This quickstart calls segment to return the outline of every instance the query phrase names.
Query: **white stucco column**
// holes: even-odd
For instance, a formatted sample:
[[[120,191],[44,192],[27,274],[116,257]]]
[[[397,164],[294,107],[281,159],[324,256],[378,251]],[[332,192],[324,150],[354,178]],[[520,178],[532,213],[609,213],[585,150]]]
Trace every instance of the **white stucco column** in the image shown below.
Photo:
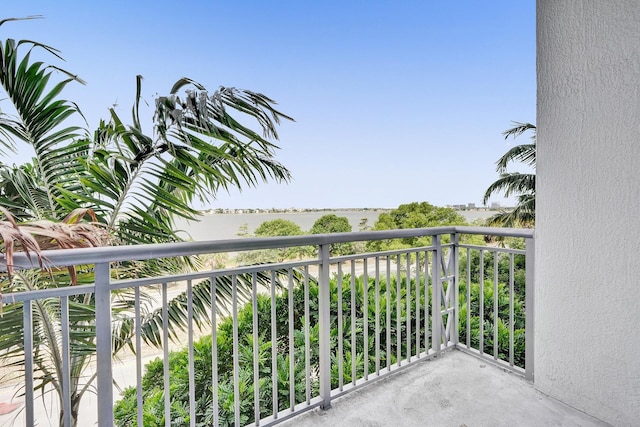
[[[538,85],[537,136],[536,276],[535,384],[538,389],[566,403],[614,425],[640,425],[640,2],[636,0],[537,0],[537,81]]]

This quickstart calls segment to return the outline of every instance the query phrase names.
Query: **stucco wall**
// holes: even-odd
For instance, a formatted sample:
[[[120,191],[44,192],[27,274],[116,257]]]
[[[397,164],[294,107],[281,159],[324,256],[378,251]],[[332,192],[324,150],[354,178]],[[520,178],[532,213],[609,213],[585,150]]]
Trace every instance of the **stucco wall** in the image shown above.
[[[541,391],[614,425],[640,425],[640,3],[636,0],[538,0],[537,47],[538,51],[537,166],[536,270],[535,386]]]

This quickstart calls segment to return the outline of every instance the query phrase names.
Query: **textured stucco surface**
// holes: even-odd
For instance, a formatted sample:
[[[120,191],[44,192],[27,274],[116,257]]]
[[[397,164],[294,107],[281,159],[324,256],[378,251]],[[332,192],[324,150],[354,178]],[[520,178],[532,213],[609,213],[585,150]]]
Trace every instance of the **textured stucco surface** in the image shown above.
[[[614,425],[640,425],[640,5],[637,0],[538,0],[538,65],[536,271],[535,385],[542,392]]]

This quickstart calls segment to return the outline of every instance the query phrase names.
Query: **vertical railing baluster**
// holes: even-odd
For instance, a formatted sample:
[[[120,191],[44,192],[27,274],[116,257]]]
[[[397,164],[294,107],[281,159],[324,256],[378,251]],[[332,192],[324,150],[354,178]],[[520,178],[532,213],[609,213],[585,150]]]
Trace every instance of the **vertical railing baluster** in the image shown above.
[[[212,341],[212,357],[211,361],[212,365],[212,392],[213,414],[213,427],[218,427],[219,425],[218,387],[219,383],[218,376],[218,363],[217,358],[218,354],[217,341],[217,277],[213,276],[209,278],[211,285],[211,317],[212,331],[211,335]],[[138,426],[142,425],[140,422]]]
[[[294,292],[293,285],[293,271],[290,267],[288,270],[288,329],[289,347],[288,351],[289,355],[289,399],[290,411],[293,412],[295,407],[295,387],[296,383],[295,374],[295,353],[294,330],[294,306],[293,308],[294,301],[293,297]]]
[[[494,258],[494,266],[493,289],[493,307],[494,311],[493,326],[493,356],[494,360],[498,360],[499,344],[498,340],[499,336],[498,334],[499,324],[499,306],[498,308],[499,300],[498,295],[499,291],[498,287],[499,273],[499,263],[498,265],[499,252],[495,250],[493,254]]]
[[[134,329],[135,327],[136,369],[136,393],[137,415],[137,425],[143,425],[143,401],[142,378],[142,337],[141,326],[142,318],[141,316],[140,287],[136,286],[134,290],[134,296],[135,300],[134,309],[135,318],[134,320],[135,324]]]
[[[466,298],[467,309],[466,332],[466,346],[469,350],[471,347],[471,285],[472,287],[471,278],[471,249],[467,248],[466,252],[467,256],[467,266],[466,264],[467,272],[467,280],[466,287],[467,291]]]
[[[432,272],[433,277],[432,282],[432,300],[433,304],[432,309],[432,314],[433,318],[432,323],[432,344],[434,352],[439,357],[441,350],[442,312],[442,305],[441,301],[442,293],[441,262],[442,252],[440,235],[433,235],[433,249]]]
[[[343,313],[343,275],[342,262],[338,262],[337,289],[337,298],[338,310],[337,314],[338,342],[338,378],[339,382],[338,386],[340,391],[343,391],[344,381],[344,371],[343,373],[344,365],[344,354]]]
[[[252,328],[253,350],[253,364],[254,398],[254,421],[256,426],[260,426],[260,401],[259,378],[259,350],[260,352],[258,329],[259,328],[258,321],[258,308],[257,277],[257,273],[253,271],[251,280],[252,296]]]
[[[69,296],[60,297],[61,325],[62,353],[61,351],[62,363],[62,376],[61,380],[62,384],[62,422],[65,427],[71,427],[71,401],[70,384],[71,380],[70,371],[70,361],[71,363],[70,352],[69,301]]]
[[[108,262],[95,264],[95,284],[96,350],[97,387],[98,403],[98,426],[111,426],[113,422],[113,384],[112,361],[112,335],[111,312],[110,271],[110,266]]]
[[[272,372],[272,410],[274,419],[278,418],[279,405],[278,404],[278,377],[277,354],[277,340],[276,305],[277,301],[276,296],[276,284],[275,271],[271,270],[270,284],[271,296],[271,328]]]
[[[429,292],[430,286],[430,270],[429,251],[425,249],[424,256],[425,260],[424,281],[425,282],[424,287],[425,298],[424,307],[424,330],[425,328],[424,336],[425,350],[428,355],[432,347],[430,344],[430,329],[431,331],[430,322],[430,311],[429,309],[430,299],[431,301]]]
[[[479,252],[479,315],[479,347],[478,349],[481,356],[483,355],[484,351],[484,250],[480,249]]]
[[[533,238],[525,238],[526,249],[525,268],[526,272],[525,299],[525,376],[529,381],[534,381],[534,353],[535,349],[534,344],[534,336],[535,314],[534,305],[535,301],[534,296],[535,282],[535,239]]]
[[[369,356],[368,333],[368,287],[369,287],[367,270],[368,270],[367,262],[367,258],[363,258],[363,276],[362,280],[363,286],[363,351],[364,355],[363,359],[364,369],[364,379],[368,381],[369,367]]]
[[[509,363],[512,368],[514,365],[514,254],[510,252],[509,257]]]
[[[233,382],[234,404],[234,421],[235,427],[240,427],[240,400],[239,377],[239,337],[238,306],[237,283],[237,274],[232,275],[232,317],[233,363]]]
[[[375,332],[374,336],[375,354],[375,371],[377,376],[381,375],[380,374],[380,306],[380,259],[378,255],[375,258],[375,326],[374,328]]]
[[[420,346],[420,306],[420,298],[421,294],[420,289],[420,253],[416,251],[416,262],[415,285],[415,308],[416,312],[415,329],[415,341],[416,357],[420,358],[421,349]]]
[[[411,255],[409,251],[406,255],[406,284],[405,282],[406,290],[406,316],[405,320],[406,334],[406,358],[409,363],[412,359],[412,351],[411,340],[412,336],[411,327],[411,259],[410,261]]]
[[[391,302],[391,260],[389,254],[386,257],[386,321],[385,325],[386,329],[386,366],[388,372],[391,368]]]
[[[319,245],[320,272],[319,270],[319,331],[319,368],[320,396],[322,400],[321,407],[325,409],[331,407],[331,365],[330,326],[330,300],[329,277],[329,269],[330,253],[328,244]]]
[[[189,382],[189,403],[190,427],[196,427],[196,416],[195,377],[194,342],[193,319],[193,287],[192,280],[187,280],[187,305],[188,339],[188,362],[189,372],[188,376]]]
[[[355,260],[351,260],[351,264],[350,291],[351,301],[350,307],[351,311],[351,371],[352,385],[355,386],[357,377],[356,354],[357,356],[356,325],[356,288],[355,265]]]
[[[305,342],[305,366],[306,388],[305,386],[306,394],[306,400],[307,404],[310,404],[311,398],[311,383],[310,348],[310,311],[309,288],[309,267],[305,265],[304,270],[304,320]]]
[[[23,331],[24,337],[25,375],[25,420],[27,426],[35,426],[34,411],[34,380],[33,376],[34,370],[33,332],[33,315],[32,300],[26,300],[23,304],[23,323],[24,327]]]
[[[162,291],[162,302],[163,336],[162,340],[163,350],[163,364],[164,386],[164,405],[165,427],[171,427],[171,402],[170,383],[169,360],[169,338],[168,340],[169,333],[168,322],[169,324],[168,307],[167,283],[163,282],[161,286]]]
[[[401,256],[399,253],[396,258],[396,362],[398,367],[402,365],[402,360],[401,349],[402,345],[401,322],[401,278]]]

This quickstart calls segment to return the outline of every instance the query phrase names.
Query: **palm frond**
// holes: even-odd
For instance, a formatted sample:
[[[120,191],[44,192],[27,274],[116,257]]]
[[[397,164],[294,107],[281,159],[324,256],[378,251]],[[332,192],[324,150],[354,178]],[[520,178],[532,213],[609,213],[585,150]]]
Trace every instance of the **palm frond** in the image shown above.
[[[20,228],[11,214],[5,209],[0,206],[0,211],[6,216],[6,221],[0,221],[0,237],[2,238],[4,249],[4,255],[7,272],[11,277],[14,273],[13,254],[16,249],[25,251],[31,262],[31,252],[35,253],[39,264],[42,267],[44,258],[37,240],[27,231]]]
[[[0,211],[5,215],[6,221],[0,221],[0,237],[3,242],[7,272],[11,277],[14,273],[13,256],[16,249],[22,251],[31,259],[32,252],[36,257],[41,269],[46,260],[42,252],[43,249],[60,248],[73,248],[102,246],[110,242],[110,236],[104,228],[95,223],[80,223],[79,219],[87,215],[95,219],[95,214],[89,210],[80,210],[71,212],[67,217],[65,222],[60,223],[46,220],[34,221],[18,224],[12,214],[1,206]],[[77,283],[76,266],[69,266],[68,269],[72,285]]]
[[[81,128],[74,126],[64,126],[64,122],[73,115],[81,113],[74,103],[56,98],[68,84],[75,81],[83,83],[80,79],[68,72],[57,67],[46,66],[43,62],[31,62],[31,51],[35,48],[40,48],[59,57],[56,50],[40,43],[24,40],[18,42],[8,38],[0,48],[0,83],[7,94],[17,115],[16,117],[2,116],[0,123],[0,131],[6,146],[12,147],[16,139],[28,144],[33,148],[36,161],[33,163],[38,169],[38,176],[42,189],[47,196],[47,205],[45,209],[49,214],[57,212],[55,200],[58,195],[56,188],[59,177],[69,173],[70,160],[74,157],[69,155],[69,146],[61,149],[58,146],[81,136]],[[49,82],[54,71],[63,73],[66,78],[49,88]],[[23,56],[19,51],[21,45],[28,45],[28,50]]]
[[[221,87],[210,96],[200,84],[188,79],[181,79],[172,87],[170,96],[157,98],[156,107],[156,131],[169,152],[175,153],[174,158],[184,163],[191,175],[197,178],[201,176],[214,177],[205,182],[207,189],[214,192],[220,188],[245,185],[254,186],[259,182],[271,178],[277,181],[288,181],[291,175],[286,168],[273,160],[273,153],[277,147],[270,139],[278,140],[276,126],[283,119],[294,120],[274,108],[275,102],[262,94],[234,88]],[[241,113],[256,120],[261,130],[260,134],[232,117],[231,112]],[[188,90],[183,98],[177,95],[177,91],[190,84],[194,89]]]
[[[516,138],[524,133],[531,130],[534,133],[531,137],[532,141],[531,143],[518,145],[513,147],[500,157],[496,163],[497,167],[496,168],[497,172],[501,174],[505,172],[509,163],[514,161],[522,163],[535,168],[536,160],[536,128],[534,124],[514,122],[515,126],[503,132],[505,139],[511,137]]]
[[[518,202],[513,210],[507,211],[503,211],[487,219],[486,222],[487,226],[496,227],[508,227],[512,228],[519,227],[532,227],[535,223],[535,196],[531,195],[522,195],[518,197]]]
[[[495,193],[504,192],[505,197],[509,197],[512,195],[518,195],[522,193],[529,194],[535,194],[535,174],[524,174],[515,172],[517,173],[503,173],[498,180],[497,180],[488,187],[483,197],[483,203],[486,204],[490,197]]]
[[[97,142],[91,156],[80,160],[85,170],[76,172],[80,185],[73,191],[61,189],[59,203],[67,209],[91,206],[99,217],[110,229],[114,229],[123,243],[165,242],[179,239],[173,230],[173,218],[197,219],[198,212],[190,206],[194,200],[207,201],[215,197],[218,191],[233,187],[256,186],[259,182],[268,180],[289,181],[290,172],[272,157],[277,147],[267,138],[277,138],[276,125],[282,118],[291,119],[275,109],[272,100],[259,93],[222,88],[209,97],[202,86],[188,79],[181,79],[173,86],[170,96],[158,98],[156,106],[156,137],[152,138],[143,132],[138,115],[142,80],[138,75],[136,97],[132,111],[132,125],[126,125],[112,108],[110,123],[103,123],[95,135]],[[230,116],[232,111],[254,118],[262,130],[259,134]],[[176,92],[187,84],[191,87],[184,97],[178,96]]]
[[[35,218],[39,218],[48,209],[48,198],[46,193],[43,189],[38,180],[32,164],[28,163],[19,167],[15,166],[0,165],[0,205],[8,211],[19,221],[23,221]]]
[[[175,297],[170,301],[167,308],[168,312],[167,319],[163,319],[161,308],[156,309],[143,316],[142,322],[143,338],[148,344],[158,347],[163,345],[162,338],[165,327],[169,332],[170,341],[178,339],[178,332],[186,330],[191,320],[195,323],[196,327],[200,329],[211,326],[211,309],[212,281],[208,279],[192,285],[193,319],[187,319],[187,294],[186,290]],[[232,277],[224,275],[215,277],[216,307],[220,316],[228,313],[232,303]],[[287,277],[287,271],[280,270],[275,273],[275,284],[272,280],[271,274],[267,271],[256,273],[255,279],[258,286],[268,289],[272,286],[283,287],[283,277]],[[251,297],[250,291],[253,285],[253,274],[240,274],[236,276],[237,295],[238,299],[246,301]],[[121,322],[130,322],[130,325],[120,327],[121,330],[133,330],[133,317],[122,318]],[[301,273],[295,271],[293,277],[297,280],[301,280]],[[130,340],[133,338],[120,335],[121,340]]]
[[[515,126],[503,132],[505,139],[511,137],[515,138],[528,131],[533,131],[531,143],[514,146],[498,159],[496,169],[501,177],[488,187],[483,197],[483,204],[486,204],[493,194],[503,192],[505,197],[518,196],[518,203],[514,210],[500,213],[487,220],[487,224],[495,226],[523,226],[532,225],[535,220],[535,173],[531,174],[512,172],[507,172],[508,165],[512,162],[519,162],[535,169],[536,163],[536,126],[530,123],[514,122]]]
[[[514,121],[513,124],[516,125],[511,128],[506,130],[502,133],[506,140],[509,136],[515,138],[530,130],[533,131],[532,139],[535,140],[536,135],[535,130],[536,132],[536,126],[530,123],[523,123]]]
[[[0,20],[0,26],[4,24],[6,22],[17,21],[24,20],[39,19],[43,18],[43,15],[30,15],[30,16],[19,18],[7,18]]]
[[[501,174],[506,172],[509,163],[514,162],[519,162],[531,167],[535,168],[536,162],[536,146],[535,142],[530,144],[523,144],[515,146],[508,150],[504,155],[500,157],[496,163],[496,171]]]

